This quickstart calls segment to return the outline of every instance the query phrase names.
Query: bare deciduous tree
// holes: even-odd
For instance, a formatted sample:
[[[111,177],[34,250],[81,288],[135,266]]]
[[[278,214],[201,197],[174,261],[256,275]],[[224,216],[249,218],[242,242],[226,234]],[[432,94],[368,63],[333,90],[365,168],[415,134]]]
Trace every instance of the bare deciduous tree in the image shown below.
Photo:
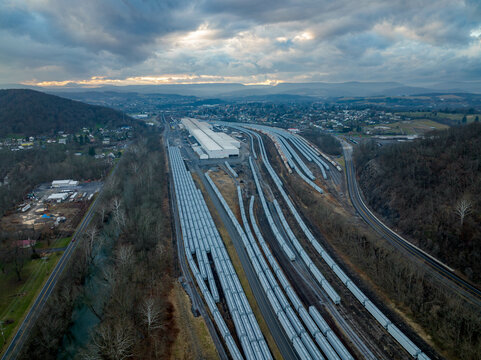
[[[128,165],[130,165],[130,169],[134,176],[137,175],[138,172],[140,168],[140,165],[136,162],[132,162]]]
[[[140,310],[142,317],[143,321],[147,327],[147,330],[150,335],[150,330],[162,327],[160,319],[161,310],[154,298],[150,297],[143,300]]]
[[[461,199],[463,200],[458,201],[457,206],[456,204],[455,212],[458,216],[459,217],[461,226],[463,225],[465,217],[471,212],[471,208],[472,206],[470,201],[466,199]]]
[[[119,248],[116,258],[119,265],[122,269],[127,269],[133,264],[134,260],[134,252],[133,247],[128,245],[124,245]]]
[[[120,232],[122,228],[125,224],[126,219],[125,218],[125,214],[121,206],[121,200],[117,197],[113,199],[112,203],[114,215],[114,220],[117,226],[117,230]]]
[[[112,201],[112,205],[115,212],[118,212],[120,210],[121,206],[121,199],[120,199],[117,197],[115,197]]]
[[[102,203],[97,207],[97,212],[100,216],[101,217],[101,221],[102,223],[105,222],[106,215],[107,215],[110,209],[109,208],[108,204]]]
[[[165,245],[160,242],[156,245],[155,251],[156,249],[156,254],[160,257],[162,257],[165,251]]]
[[[102,358],[120,360],[132,357],[133,355],[133,347],[135,343],[135,338],[130,325],[126,324],[119,320],[112,323],[101,324],[98,328],[92,340],[98,352]]]
[[[83,243],[84,245],[84,252],[89,262],[92,262],[95,257],[95,250],[98,232],[96,228],[95,227],[91,227],[87,230],[86,234],[86,238]]]
[[[115,268],[111,266],[107,266],[103,271],[103,280],[105,281],[105,285],[113,291],[114,291],[116,283],[117,283],[117,278]]]

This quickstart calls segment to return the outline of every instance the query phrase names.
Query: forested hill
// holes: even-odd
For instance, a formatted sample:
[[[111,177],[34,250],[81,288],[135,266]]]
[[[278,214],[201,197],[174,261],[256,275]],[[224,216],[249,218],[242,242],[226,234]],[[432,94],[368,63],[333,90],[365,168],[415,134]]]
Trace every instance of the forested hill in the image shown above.
[[[0,138],[10,135],[36,135],[51,134],[57,131],[73,132],[84,127],[95,127],[96,125],[113,127],[125,124],[130,125],[132,120],[126,116],[124,120],[122,113],[105,107],[91,105],[32,90],[18,89],[11,89],[7,90],[0,90]]]
[[[405,143],[379,148],[372,144],[361,145],[356,151],[355,157],[357,172],[361,186],[370,206],[390,223],[416,241],[420,246],[462,272],[477,283],[481,283],[481,124],[475,123],[434,133],[428,138],[410,143]]]

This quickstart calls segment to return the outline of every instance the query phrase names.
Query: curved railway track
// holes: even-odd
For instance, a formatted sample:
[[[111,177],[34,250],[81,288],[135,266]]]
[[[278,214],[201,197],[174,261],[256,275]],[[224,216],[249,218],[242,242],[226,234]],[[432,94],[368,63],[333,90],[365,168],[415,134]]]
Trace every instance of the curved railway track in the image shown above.
[[[453,269],[448,266],[408,241],[385,225],[381,220],[374,215],[364,202],[355,175],[355,171],[352,159],[352,147],[343,143],[343,149],[346,166],[347,183],[350,197],[352,204],[363,220],[385,239],[395,246],[405,251],[410,255],[426,264],[432,272],[434,276],[442,281],[445,285],[471,303],[481,307],[481,291],[473,285],[456,274]]]

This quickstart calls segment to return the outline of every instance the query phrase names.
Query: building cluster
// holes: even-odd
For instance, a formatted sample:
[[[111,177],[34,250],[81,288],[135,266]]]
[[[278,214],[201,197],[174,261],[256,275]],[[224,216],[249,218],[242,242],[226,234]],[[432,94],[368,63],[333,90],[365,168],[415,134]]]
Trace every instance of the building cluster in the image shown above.
[[[322,103],[300,104],[293,103],[288,105],[284,104],[254,103],[224,104],[193,107],[188,110],[184,109],[176,115],[192,117],[202,120],[253,123],[269,125],[285,128],[295,128],[301,130],[314,127],[330,132],[347,132],[364,133],[376,125],[392,123],[406,119],[401,114],[379,109],[372,109],[368,108],[358,109],[338,105],[332,106]]]
[[[211,124],[194,119],[185,117],[181,121],[184,128],[188,131],[189,135],[194,137],[197,142],[200,146],[193,146],[194,151],[198,154],[201,159],[212,158],[226,158],[239,155],[240,142],[223,132],[216,132],[212,130]]]
[[[8,149],[12,151],[17,151],[31,149],[40,146],[44,146],[50,144],[61,144],[65,145],[75,143],[81,145],[86,145],[90,144],[95,145],[100,144],[104,146],[114,145],[127,140],[131,137],[131,133],[132,127],[128,126],[124,126],[114,129],[101,128],[93,130],[84,127],[77,134],[70,134],[63,131],[58,131],[55,135],[51,136],[42,135],[34,137],[35,136],[29,136],[21,138],[9,138],[0,139],[0,149]]]
[[[60,203],[69,200],[70,202],[74,201],[83,200],[91,200],[94,194],[88,191],[82,190],[82,186],[80,185],[79,181],[68,179],[64,180],[53,180],[51,184],[51,188],[57,192],[50,193],[44,200],[44,201],[52,203]]]

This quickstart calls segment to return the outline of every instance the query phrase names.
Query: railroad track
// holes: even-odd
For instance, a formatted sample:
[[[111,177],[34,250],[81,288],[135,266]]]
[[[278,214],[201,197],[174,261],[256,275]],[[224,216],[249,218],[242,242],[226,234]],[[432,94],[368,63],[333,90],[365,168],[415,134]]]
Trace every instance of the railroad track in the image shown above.
[[[169,186],[170,198],[171,212],[174,223],[179,265],[185,280],[186,286],[188,287],[193,308],[197,310],[204,319],[209,332],[212,338],[220,359],[224,360],[228,359],[228,356],[221,341],[213,323],[209,316],[204,303],[196,287],[187,263],[186,258],[182,235],[181,234],[177,205],[174,197],[176,196],[173,186],[172,172],[169,170]],[[163,136],[167,143],[171,132],[168,130],[169,124],[167,124],[166,129]],[[165,151],[168,151],[166,144]]]
[[[91,220],[97,203],[102,193],[100,192],[90,207],[77,229],[65,251],[47,280],[24,319],[18,328],[8,347],[3,354],[1,360],[14,359],[19,355],[22,348],[27,339],[30,332],[37,320],[46,302],[56,286],[57,282],[75,250],[78,245],[78,241],[76,241],[82,234],[89,224]],[[116,165],[110,176],[113,176],[118,166]]]
[[[471,303],[481,307],[481,291],[473,285],[456,274],[453,269],[416,246],[392,230],[373,214],[371,210],[367,207],[363,199],[356,179],[354,166],[352,160],[352,147],[343,142],[343,148],[346,165],[346,171],[349,194],[352,204],[363,220],[385,239],[397,247],[402,249],[415,258],[429,266],[436,278],[442,280],[445,285]]]
[[[319,303],[327,308],[329,313],[339,325],[341,329],[359,353],[367,360],[375,360],[380,358],[374,355],[373,353],[366,344],[347,322],[341,315],[336,307],[325,293],[319,289],[319,286],[312,282],[312,278],[307,267],[299,261],[295,260],[291,264],[296,273],[303,281],[304,285],[310,288],[310,289],[315,295]],[[276,218],[276,221],[281,228],[280,220]],[[282,232],[287,237],[283,229]]]

